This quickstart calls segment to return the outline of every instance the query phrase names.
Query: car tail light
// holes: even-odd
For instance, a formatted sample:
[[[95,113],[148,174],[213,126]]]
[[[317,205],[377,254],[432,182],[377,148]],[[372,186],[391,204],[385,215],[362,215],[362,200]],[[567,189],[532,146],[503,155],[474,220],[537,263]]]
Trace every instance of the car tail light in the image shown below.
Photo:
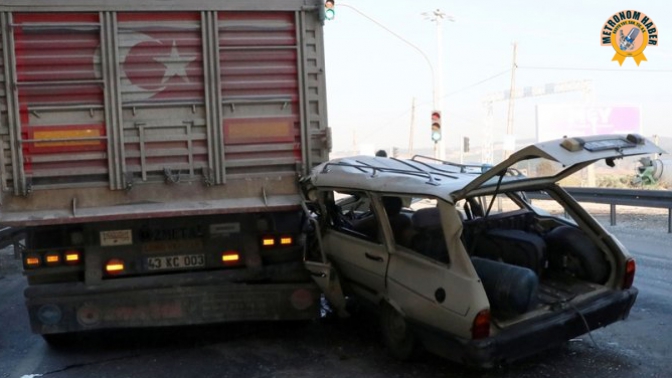
[[[280,245],[286,246],[288,245],[292,245],[293,243],[293,238],[290,236],[284,236],[280,238]]]
[[[106,272],[110,275],[115,275],[119,274],[123,272],[125,268],[124,261],[120,259],[111,259],[106,263],[105,268]]]
[[[61,261],[61,257],[59,253],[53,252],[48,252],[50,253],[46,253],[44,258],[46,265],[51,266],[59,265]]]
[[[81,261],[81,253],[78,251],[73,251],[75,250],[71,251],[67,251],[64,255],[65,263],[69,265],[76,265],[80,263]]]
[[[627,289],[631,287],[634,281],[634,279],[636,268],[636,264],[634,259],[630,258],[626,260],[625,269],[625,274],[623,280],[622,288]]]
[[[24,263],[25,267],[30,268],[35,268],[40,266],[41,264],[41,257],[38,255],[34,255],[30,254],[32,255],[27,255],[24,260]]]
[[[490,333],[490,324],[491,316],[490,311],[486,309],[479,312],[474,319],[472,327],[472,339],[481,339],[489,337]]]
[[[262,238],[262,246],[267,247],[271,247],[275,245],[275,238],[271,237],[266,237]]]
[[[240,255],[238,252],[232,251],[229,251],[222,253],[222,262],[227,265],[235,265],[239,263],[240,259]]]

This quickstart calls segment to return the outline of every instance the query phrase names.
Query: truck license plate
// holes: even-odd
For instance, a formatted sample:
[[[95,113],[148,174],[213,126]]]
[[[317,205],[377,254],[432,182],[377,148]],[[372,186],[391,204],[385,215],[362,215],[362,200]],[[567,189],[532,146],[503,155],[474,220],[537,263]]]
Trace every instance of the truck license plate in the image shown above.
[[[204,267],[205,265],[205,258],[203,254],[197,254],[193,255],[179,255],[155,257],[148,257],[146,260],[148,270],[181,269],[185,268]]]

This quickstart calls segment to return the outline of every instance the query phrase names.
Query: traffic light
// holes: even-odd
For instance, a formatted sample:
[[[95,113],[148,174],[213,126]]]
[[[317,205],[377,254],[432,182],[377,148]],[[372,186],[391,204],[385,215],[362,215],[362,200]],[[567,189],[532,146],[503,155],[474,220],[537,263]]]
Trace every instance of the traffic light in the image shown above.
[[[326,0],[325,3],[325,10],[324,8],[325,15],[325,19],[328,20],[333,20],[335,17],[335,11],[334,7],[335,5],[335,1],[333,0]]]
[[[432,126],[431,136],[432,140],[436,143],[441,140],[441,112],[437,110],[433,110],[431,116]]]
[[[465,152],[469,152],[470,148],[470,142],[469,137],[463,137],[463,151]]]

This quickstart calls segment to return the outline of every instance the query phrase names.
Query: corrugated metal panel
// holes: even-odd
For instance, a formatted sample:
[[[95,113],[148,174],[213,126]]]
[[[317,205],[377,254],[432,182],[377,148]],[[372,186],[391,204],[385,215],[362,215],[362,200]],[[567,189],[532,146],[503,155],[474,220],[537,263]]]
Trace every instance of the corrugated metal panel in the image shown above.
[[[37,8],[43,10],[59,12],[68,11],[176,11],[207,11],[228,10],[239,11],[243,10],[256,11],[296,11],[312,7],[316,9],[324,4],[324,0],[225,0],[193,0],[187,1],[181,0],[59,0],[3,0],[0,4],[0,10],[7,11],[32,11]]]
[[[117,15],[118,22],[119,68],[121,75],[121,91],[123,111],[126,170],[137,180],[147,181],[158,180],[192,179],[207,166],[207,144],[205,116],[203,65],[203,46],[200,13],[162,12],[158,13],[121,13]]]
[[[236,175],[242,173],[296,173],[296,165],[301,162],[301,127],[299,113],[298,59],[295,12],[220,12],[218,16],[223,109],[223,124],[227,175]]]
[[[313,17],[307,17],[303,12],[300,17],[301,23],[300,33],[301,49],[302,92],[303,110],[305,129],[304,143],[305,175],[313,167],[327,160],[331,148],[330,133],[327,124],[327,109],[324,53],[323,26],[319,20]]]
[[[100,27],[97,13],[86,14],[60,13],[19,13],[14,15],[13,30],[22,143],[24,158],[23,167],[28,185],[37,186],[69,183],[74,184],[87,184],[107,181],[106,143],[103,104],[103,91],[100,67]]]
[[[2,191],[6,189],[9,178],[7,176],[7,172],[11,172],[11,166],[7,165],[12,162],[11,153],[9,131],[6,83],[6,76],[5,71],[6,65],[4,57],[5,46],[4,45],[4,39],[5,35],[4,30],[0,25],[0,144],[0,183]]]

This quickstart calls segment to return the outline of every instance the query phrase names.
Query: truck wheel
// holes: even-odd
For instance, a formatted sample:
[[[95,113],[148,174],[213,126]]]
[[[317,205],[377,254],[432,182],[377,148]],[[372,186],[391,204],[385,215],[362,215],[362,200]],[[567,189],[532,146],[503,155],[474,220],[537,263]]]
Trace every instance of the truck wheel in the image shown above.
[[[383,342],[387,348],[389,353],[395,358],[403,361],[410,360],[417,356],[418,348],[415,336],[409,327],[405,319],[389,304],[385,303],[381,309],[381,322]]]

